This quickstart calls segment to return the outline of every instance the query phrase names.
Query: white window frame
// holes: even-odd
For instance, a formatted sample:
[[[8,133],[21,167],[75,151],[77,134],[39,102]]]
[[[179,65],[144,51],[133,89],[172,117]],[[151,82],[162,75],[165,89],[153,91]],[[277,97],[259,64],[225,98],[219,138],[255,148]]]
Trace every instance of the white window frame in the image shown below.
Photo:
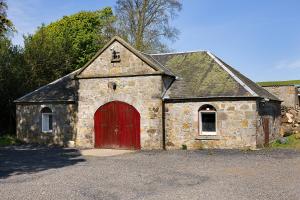
[[[53,131],[53,117],[52,113],[42,113],[42,132],[45,133],[52,133]],[[48,116],[52,116],[52,129],[50,129],[50,117]]]
[[[210,111],[206,110],[201,110],[198,112],[199,118],[199,135],[206,135],[210,136],[213,135],[217,135],[217,129],[218,131],[217,122],[217,112],[214,110]],[[214,113],[215,115],[215,131],[202,131],[202,113]]]

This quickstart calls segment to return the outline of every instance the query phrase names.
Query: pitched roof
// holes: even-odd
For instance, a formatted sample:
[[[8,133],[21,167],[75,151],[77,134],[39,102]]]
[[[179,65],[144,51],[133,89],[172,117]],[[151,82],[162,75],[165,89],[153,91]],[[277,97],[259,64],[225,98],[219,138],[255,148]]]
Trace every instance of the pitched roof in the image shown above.
[[[17,103],[41,102],[73,102],[77,101],[77,87],[76,82],[74,78],[76,74],[79,70],[77,70],[61,78],[56,80],[53,82],[41,87],[34,91],[14,101]]]
[[[151,56],[156,60],[169,69],[178,77],[170,87],[166,93],[164,98],[177,99],[191,98],[226,97],[259,97],[279,101],[279,99],[243,75],[239,72],[211,53],[206,51],[200,51],[198,52],[168,53],[169,54],[152,54]]]
[[[127,48],[148,64],[163,74],[177,78],[175,80],[165,93],[163,98],[176,99],[205,98],[232,97],[254,97],[267,98],[273,100],[280,101],[279,99],[252,81],[211,53],[206,51],[176,53],[160,54],[148,54],[137,51],[119,37],[114,37],[103,49],[98,52],[92,60],[87,63],[84,67],[69,74],[26,95],[16,100],[15,103],[32,102],[77,102],[77,93],[78,87],[74,78],[78,76],[82,71],[114,41],[119,41]]]

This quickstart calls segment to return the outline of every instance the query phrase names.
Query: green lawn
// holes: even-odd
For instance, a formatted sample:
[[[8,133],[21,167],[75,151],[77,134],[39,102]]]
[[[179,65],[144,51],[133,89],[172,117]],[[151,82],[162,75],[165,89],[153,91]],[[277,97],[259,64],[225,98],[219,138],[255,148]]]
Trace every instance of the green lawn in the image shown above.
[[[279,86],[294,85],[300,85],[300,80],[290,80],[286,81],[277,81],[261,82],[257,82],[258,85],[263,86]]]
[[[277,140],[270,145],[271,148],[280,148],[291,149],[295,149],[300,150],[300,142],[299,135],[300,137],[299,133],[298,135],[292,135],[285,138],[287,138],[287,142],[285,144],[281,144],[280,140]]]

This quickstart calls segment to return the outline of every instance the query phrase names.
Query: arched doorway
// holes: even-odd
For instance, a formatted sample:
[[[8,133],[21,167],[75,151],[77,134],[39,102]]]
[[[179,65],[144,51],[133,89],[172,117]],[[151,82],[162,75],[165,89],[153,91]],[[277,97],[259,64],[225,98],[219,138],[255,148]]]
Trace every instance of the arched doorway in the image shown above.
[[[94,120],[95,142],[95,148],[108,148],[131,149],[140,149],[140,115],[138,111],[132,106],[126,103],[118,101],[114,101],[106,104],[98,108],[94,115]]]

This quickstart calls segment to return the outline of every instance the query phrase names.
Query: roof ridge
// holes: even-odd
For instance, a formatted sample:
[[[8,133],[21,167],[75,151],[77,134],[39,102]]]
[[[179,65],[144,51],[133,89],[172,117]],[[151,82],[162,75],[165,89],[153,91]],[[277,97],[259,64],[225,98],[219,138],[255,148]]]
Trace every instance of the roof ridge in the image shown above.
[[[177,76],[173,73],[175,72],[171,72],[173,71],[171,70],[165,66],[156,59],[150,54],[145,53],[140,51],[140,53],[151,57],[156,63],[157,61],[157,65],[158,64],[163,68],[165,69],[163,70],[166,70],[172,75],[176,77]]]
[[[205,52],[209,52],[206,50],[191,50],[193,51],[188,51],[176,52],[162,53],[153,53],[147,54],[149,53],[143,53],[151,56],[160,55],[166,55],[181,54],[192,53]]]
[[[207,51],[207,54],[214,60],[235,80],[241,85],[245,88],[245,90],[249,92],[251,95],[256,96],[260,96],[255,92],[245,83],[238,77],[227,67],[215,56],[211,52]]]

